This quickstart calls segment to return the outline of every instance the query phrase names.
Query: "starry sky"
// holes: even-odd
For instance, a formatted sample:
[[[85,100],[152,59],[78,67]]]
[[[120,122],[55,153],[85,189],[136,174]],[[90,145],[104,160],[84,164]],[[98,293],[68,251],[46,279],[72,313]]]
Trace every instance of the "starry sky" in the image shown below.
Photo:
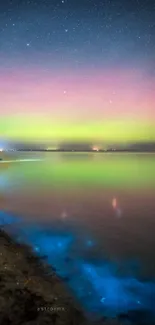
[[[1,0],[0,5],[0,135],[2,139],[25,140],[64,140],[119,141],[155,141],[155,6],[155,2],[151,0],[75,0]]]

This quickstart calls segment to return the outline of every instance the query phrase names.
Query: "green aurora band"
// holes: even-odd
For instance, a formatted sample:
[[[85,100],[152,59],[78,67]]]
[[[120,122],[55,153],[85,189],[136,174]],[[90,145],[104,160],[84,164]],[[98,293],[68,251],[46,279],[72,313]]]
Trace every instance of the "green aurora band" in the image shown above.
[[[51,140],[58,141],[92,141],[90,142],[98,141],[113,142],[117,143],[144,142],[151,142],[155,141],[155,123],[150,121],[122,120],[107,120],[99,122],[81,123],[72,122],[52,121],[52,118],[38,117],[17,117],[13,116],[15,117],[1,118],[0,123],[0,136],[7,139],[25,141],[47,141]]]

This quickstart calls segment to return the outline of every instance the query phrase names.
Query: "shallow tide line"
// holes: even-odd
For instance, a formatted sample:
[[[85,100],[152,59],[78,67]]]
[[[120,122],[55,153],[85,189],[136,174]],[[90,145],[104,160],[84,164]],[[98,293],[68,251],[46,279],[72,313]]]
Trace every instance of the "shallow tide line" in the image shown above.
[[[0,163],[10,163],[25,162],[30,162],[41,161],[44,159],[19,159],[17,160],[4,160],[0,161]]]

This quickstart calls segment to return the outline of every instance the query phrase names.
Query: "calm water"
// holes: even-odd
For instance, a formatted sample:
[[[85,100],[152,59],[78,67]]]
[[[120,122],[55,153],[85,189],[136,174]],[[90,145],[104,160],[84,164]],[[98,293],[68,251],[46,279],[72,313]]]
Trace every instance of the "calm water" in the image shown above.
[[[110,154],[92,153],[88,154],[78,153],[23,153],[11,159],[40,159],[40,161],[31,161],[0,164],[0,205],[3,223],[9,222],[13,225],[16,217],[26,223],[27,228],[24,224],[25,234],[20,227],[20,239],[31,243],[38,254],[46,254],[50,263],[56,267],[58,273],[66,279],[68,284],[87,312],[94,311],[94,315],[117,315],[132,310],[141,310],[146,309],[152,312],[154,308],[152,298],[155,302],[155,196],[155,154]],[[57,246],[57,253],[52,253]]]

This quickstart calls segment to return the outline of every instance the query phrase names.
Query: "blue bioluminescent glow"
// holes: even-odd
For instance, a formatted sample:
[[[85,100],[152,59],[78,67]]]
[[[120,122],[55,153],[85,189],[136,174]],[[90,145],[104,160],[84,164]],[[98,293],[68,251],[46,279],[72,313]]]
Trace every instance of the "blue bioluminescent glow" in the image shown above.
[[[143,322],[140,323],[146,325],[145,318],[149,319],[149,323],[153,324],[155,320],[155,311],[154,307],[155,295],[155,281],[143,281],[139,278],[134,270],[123,275],[119,275],[117,271],[119,266],[115,263],[107,260],[99,259],[94,262],[91,258],[87,256],[87,249],[93,247],[96,242],[85,234],[85,238],[80,239],[83,244],[83,250],[81,246],[81,256],[80,255],[77,239],[78,237],[75,229],[67,231],[65,228],[61,229],[55,228],[52,224],[50,228],[45,225],[38,225],[25,223],[22,219],[1,211],[0,214],[0,226],[2,226],[19,242],[28,244],[32,246],[34,252],[41,257],[46,255],[48,263],[55,268],[58,275],[67,280],[68,286],[74,295],[79,301],[87,316],[95,319],[99,319],[104,316],[111,317],[128,314],[128,318],[129,324],[137,324],[137,317],[142,317]],[[130,261],[123,261],[126,266],[126,271],[130,266]]]

